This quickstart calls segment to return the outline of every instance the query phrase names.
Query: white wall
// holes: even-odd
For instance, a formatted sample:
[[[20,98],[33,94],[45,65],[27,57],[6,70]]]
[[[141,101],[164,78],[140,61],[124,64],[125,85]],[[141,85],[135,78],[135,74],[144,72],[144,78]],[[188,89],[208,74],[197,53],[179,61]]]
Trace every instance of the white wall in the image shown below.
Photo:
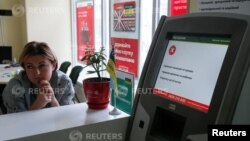
[[[71,36],[71,21],[70,0],[25,0],[26,12],[26,19],[27,37],[27,41],[40,41],[48,43],[48,44],[52,49],[58,58],[59,64],[64,61],[69,60],[67,61],[72,61],[72,52],[71,45],[72,47]]]

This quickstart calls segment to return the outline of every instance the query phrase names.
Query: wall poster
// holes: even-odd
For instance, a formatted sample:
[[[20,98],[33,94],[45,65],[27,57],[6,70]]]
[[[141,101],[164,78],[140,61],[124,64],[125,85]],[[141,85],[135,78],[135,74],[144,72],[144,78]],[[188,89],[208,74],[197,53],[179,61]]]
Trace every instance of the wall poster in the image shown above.
[[[175,16],[185,14],[189,13],[188,12],[188,1],[186,0],[171,0],[170,7],[170,16]]]
[[[111,22],[110,28],[111,32],[110,43],[115,49],[115,59],[116,67],[119,71],[120,70],[134,74],[135,77],[138,77],[139,54],[139,18],[140,20],[139,13],[139,0],[112,0],[111,3],[111,15],[110,24]]]
[[[118,70],[122,70],[126,72],[129,72],[135,75],[136,78],[138,75],[138,40],[136,39],[115,38],[111,38],[112,45],[114,46],[115,52],[115,61],[116,67]]]
[[[76,22],[77,34],[77,60],[81,60],[85,54],[86,50],[94,50],[94,8],[93,1],[80,1],[82,2],[77,2],[76,7],[76,18],[77,24]]]
[[[136,6],[135,1],[131,1],[129,2],[115,3],[114,6],[113,23],[114,21],[114,31],[135,31],[136,25],[135,26],[136,20],[136,12],[135,10]]]

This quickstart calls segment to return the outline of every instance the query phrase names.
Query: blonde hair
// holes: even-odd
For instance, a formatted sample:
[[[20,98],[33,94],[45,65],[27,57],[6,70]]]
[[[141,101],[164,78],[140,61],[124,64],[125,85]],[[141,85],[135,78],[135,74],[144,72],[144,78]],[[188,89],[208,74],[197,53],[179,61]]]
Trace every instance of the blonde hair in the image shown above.
[[[50,63],[55,63],[56,65],[55,71],[57,69],[58,63],[56,56],[54,54],[50,48],[46,43],[42,42],[39,42],[33,41],[31,42],[30,42],[25,45],[23,50],[20,56],[19,61],[19,62],[24,69],[24,62],[26,58],[32,56],[36,55],[40,55],[46,58],[52,62]]]

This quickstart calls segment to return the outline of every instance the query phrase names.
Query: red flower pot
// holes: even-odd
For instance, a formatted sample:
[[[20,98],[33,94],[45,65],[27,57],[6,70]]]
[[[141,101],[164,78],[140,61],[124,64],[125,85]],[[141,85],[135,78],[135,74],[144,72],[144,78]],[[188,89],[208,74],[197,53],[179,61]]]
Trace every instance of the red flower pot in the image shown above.
[[[88,107],[92,109],[104,109],[108,106],[109,102],[109,98],[110,88],[109,86],[110,80],[109,78],[101,78],[103,79],[95,78],[89,78],[84,80],[83,81],[83,88],[85,95],[85,96],[87,100]]]

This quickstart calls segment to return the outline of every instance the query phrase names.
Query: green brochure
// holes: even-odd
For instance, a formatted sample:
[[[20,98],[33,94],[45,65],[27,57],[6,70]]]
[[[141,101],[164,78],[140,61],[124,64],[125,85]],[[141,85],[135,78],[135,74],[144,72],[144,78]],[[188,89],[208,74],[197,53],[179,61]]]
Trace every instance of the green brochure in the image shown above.
[[[118,70],[116,71],[117,75],[117,79],[118,95],[114,95],[114,91],[112,89],[111,101],[111,105],[115,106],[119,109],[129,114],[131,113],[132,109],[133,102],[134,96],[133,90],[134,88],[134,75],[130,73]]]

